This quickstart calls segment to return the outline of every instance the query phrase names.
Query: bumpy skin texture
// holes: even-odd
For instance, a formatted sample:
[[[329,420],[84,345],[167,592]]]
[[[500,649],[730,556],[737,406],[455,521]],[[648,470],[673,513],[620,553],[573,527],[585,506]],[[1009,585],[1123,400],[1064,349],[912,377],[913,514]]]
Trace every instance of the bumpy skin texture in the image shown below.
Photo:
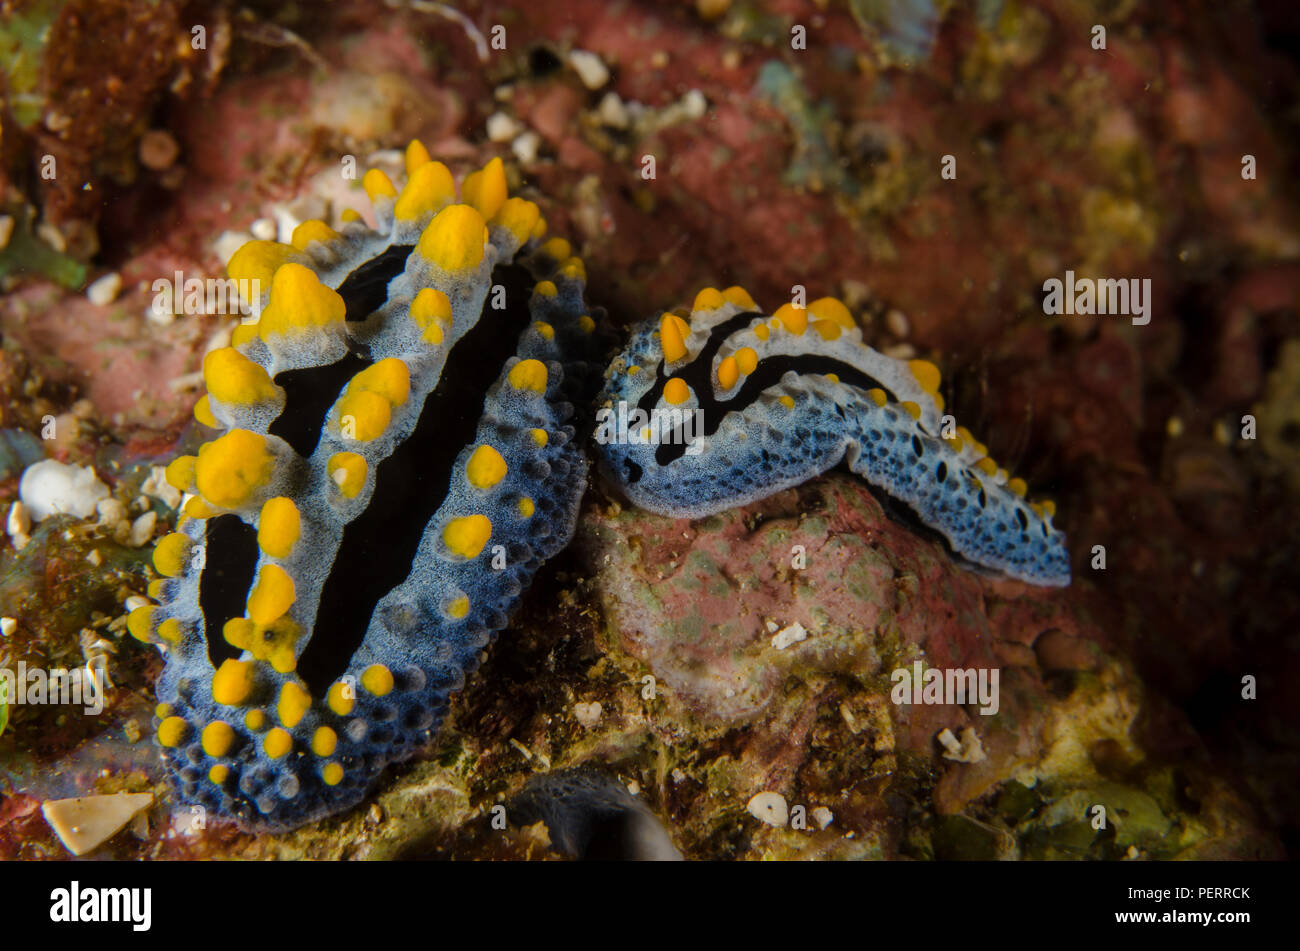
[[[499,159],[465,180],[458,205],[450,174],[416,143],[407,151],[408,184],[400,194],[380,172],[364,179],[380,225],[373,231],[356,217],[337,234],[320,222],[303,223],[290,246],[252,241],[231,260],[230,276],[263,280],[258,323],[238,328],[232,347],[208,356],[203,367],[209,391],[195,415],[218,432],[197,454],[169,465],[167,478],[188,494],[178,532],[161,540],[153,560],[165,579],[150,591],[159,602],[130,615],[131,633],[166,650],[166,667],[158,683],[157,740],[179,798],[234,818],[246,828],[282,831],[360,802],[383,766],[410,755],[431,738],[457,690],[542,563],[568,543],[586,481],[586,465],[571,426],[576,381],[593,376],[594,322],[583,306],[584,269],[562,240],[541,241],[545,227],[534,204],[507,198]]]
[[[814,477],[844,460],[850,469],[901,502],[945,538],[956,554],[983,569],[1038,585],[1067,586],[1071,576],[1064,535],[1052,525],[1053,504],[1026,501],[1024,483],[997,467],[978,440],[944,414],[937,369],[927,362],[894,360],[866,346],[855,323],[842,303],[826,297],[800,309],[788,304],[765,317],[741,288],[708,289],[698,294],[689,322],[669,314],[641,325],[607,370],[598,438],[602,470],[638,507],[676,517],[701,517],[765,497]],[[699,411],[696,451],[684,451],[687,433],[673,412]]]

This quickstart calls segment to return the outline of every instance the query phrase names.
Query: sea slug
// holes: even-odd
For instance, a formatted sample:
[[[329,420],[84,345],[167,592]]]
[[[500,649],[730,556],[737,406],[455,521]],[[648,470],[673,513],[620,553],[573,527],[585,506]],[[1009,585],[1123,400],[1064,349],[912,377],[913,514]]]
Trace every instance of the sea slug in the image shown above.
[[[584,267],[564,239],[549,238],[536,204],[510,196],[499,158],[464,179],[457,198],[452,173],[415,141],[406,152],[407,181],[400,192],[383,172],[371,169],[362,180],[379,224],[373,229],[349,211],[339,232],[318,220],[299,224],[289,244],[251,240],[229,261],[229,276],[270,290],[251,303],[258,319],[238,327],[229,347],[213,351],[202,362],[207,391],[194,415],[213,435],[198,451],[169,463],[167,481],[186,494],[179,529],[157,543],[151,604],[130,613],[131,633],[165,650],[166,663],[157,685],[156,734],[171,783],[181,799],[231,817],[248,829],[283,830],[347,808],[360,800],[384,766],[413,754],[436,732],[448,703],[541,564],[568,543],[586,481],[586,463],[570,422],[575,401],[587,406],[599,377],[597,324],[583,303]]]
[[[1068,585],[1070,566],[1063,533],[1053,526],[1054,503],[1027,501],[1025,483],[996,464],[982,443],[944,411],[939,370],[929,361],[892,359],[865,345],[856,322],[842,302],[826,297],[801,307],[788,302],[771,315],[763,314],[743,288],[706,289],[696,296],[689,319],[669,313],[640,325],[607,370],[597,433],[602,471],[639,507],[665,515],[697,518],[760,499],[821,474],[840,462],[902,504],[944,538],[955,554],[978,568],[1039,585]]]

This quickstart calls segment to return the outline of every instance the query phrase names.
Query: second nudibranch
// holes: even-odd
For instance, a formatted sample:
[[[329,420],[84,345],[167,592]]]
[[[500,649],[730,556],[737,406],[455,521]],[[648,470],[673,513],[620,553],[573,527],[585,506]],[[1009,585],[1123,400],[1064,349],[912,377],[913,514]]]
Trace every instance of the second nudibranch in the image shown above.
[[[757,500],[821,474],[840,462],[905,505],[928,527],[939,532],[958,556],[983,569],[1038,585],[1067,586],[1071,575],[1064,534],[1053,526],[1054,503],[1028,501],[1026,483],[996,464],[980,441],[945,415],[938,368],[926,360],[897,360],[868,347],[845,304],[829,296],[800,307],[788,302],[771,315],[763,314],[743,288],[705,289],[696,296],[689,319],[668,312],[640,326],[607,370],[597,438],[603,470],[637,506],[665,515],[698,518]]]

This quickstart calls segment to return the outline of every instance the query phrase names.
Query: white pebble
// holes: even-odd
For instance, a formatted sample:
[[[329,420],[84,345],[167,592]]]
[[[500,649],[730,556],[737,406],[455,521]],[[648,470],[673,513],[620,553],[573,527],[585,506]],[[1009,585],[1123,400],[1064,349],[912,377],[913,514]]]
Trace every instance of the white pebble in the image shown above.
[[[512,144],[512,150],[518,161],[524,164],[530,164],[536,160],[541,142],[540,136],[534,131],[528,130],[516,138]]]
[[[26,507],[21,501],[16,501],[11,504],[7,517],[6,528],[9,536],[26,536],[30,534],[31,526],[31,519]]]
[[[796,622],[779,631],[772,637],[771,644],[776,650],[783,650],[793,644],[805,640],[808,632],[800,623]]]
[[[602,705],[598,702],[590,703],[576,703],[573,708],[574,716],[583,727],[587,729],[594,728],[600,719],[602,712]]]
[[[697,89],[691,89],[681,100],[682,107],[687,118],[696,119],[703,117],[707,111],[708,105],[707,100],[702,92]]]
[[[224,231],[213,242],[213,250],[224,267],[239,249],[251,239],[251,235],[246,232]]]
[[[523,126],[514,118],[503,112],[495,112],[486,120],[486,129],[489,140],[493,142],[502,143],[511,141],[523,131]]]
[[[127,512],[125,507],[119,500],[112,498],[102,499],[96,503],[95,510],[98,517],[98,525],[106,527],[111,527],[127,518]]]
[[[21,500],[36,522],[58,513],[67,513],[82,519],[94,515],[97,502],[109,497],[109,490],[98,478],[92,468],[67,465],[49,458],[27,467],[21,478],[19,491]]]
[[[102,556],[98,549],[91,549],[89,553],[86,556],[86,561],[95,567],[99,567],[102,563]]]
[[[885,324],[890,333],[898,337],[903,338],[907,337],[910,331],[910,322],[904,313],[897,309],[890,309],[885,317]]]
[[[128,613],[151,604],[152,602],[147,598],[137,595],[131,595],[126,598],[124,602],[124,607]]]
[[[277,236],[277,226],[274,218],[264,217],[252,222],[249,229],[252,237],[258,240],[268,241],[275,240]]]
[[[569,62],[587,89],[596,90],[608,83],[610,76],[609,70],[598,55],[589,51],[579,50],[572,50],[568,57]]]
[[[630,125],[630,119],[629,112],[620,96],[615,92],[609,91],[602,98],[595,113],[602,124],[612,128],[625,129]]]
[[[87,287],[86,294],[89,301],[98,306],[106,306],[112,303],[117,297],[121,289],[122,281],[120,274],[116,272],[110,272],[94,281]]]
[[[788,809],[786,801],[780,794],[773,792],[763,792],[754,796],[747,804],[747,811],[756,818],[773,827],[782,828],[786,826],[788,821]]]
[[[175,509],[179,507],[181,499],[181,492],[167,481],[164,466],[152,466],[150,475],[142,485],[141,490],[144,495],[160,500],[170,508]]]
[[[820,829],[826,829],[833,821],[834,817],[832,811],[828,808],[824,806],[818,806],[813,809],[811,813],[813,819],[817,822]]]
[[[130,534],[130,543],[132,547],[141,547],[152,539],[157,521],[157,514],[153,511],[148,511],[136,519],[132,524]]]
[[[17,627],[17,620],[11,617],[0,617],[0,635],[7,637],[13,634]]]

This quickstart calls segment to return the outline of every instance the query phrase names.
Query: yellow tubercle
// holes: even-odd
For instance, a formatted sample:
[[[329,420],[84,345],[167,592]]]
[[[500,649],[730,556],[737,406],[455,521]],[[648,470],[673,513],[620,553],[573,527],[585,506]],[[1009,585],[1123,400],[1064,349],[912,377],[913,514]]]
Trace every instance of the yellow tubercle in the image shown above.
[[[267,718],[265,713],[260,709],[253,709],[246,712],[244,719],[245,728],[253,732],[260,732],[266,728],[267,724]]]
[[[406,147],[404,158],[405,170],[409,179],[419,168],[432,161],[430,153],[420,140],[414,138]]]
[[[548,444],[549,436],[545,429],[535,428],[530,431],[530,436],[534,445],[539,448],[543,448]]]
[[[922,413],[921,407],[916,403],[912,401],[902,401],[900,405],[903,410],[915,420],[919,420]]]
[[[159,624],[156,632],[160,639],[169,644],[175,645],[180,643],[185,631],[181,621],[176,618],[167,618]]]
[[[887,402],[887,395],[884,390],[877,388],[872,388],[866,391],[868,396],[879,408],[885,406]]]
[[[544,297],[552,298],[558,295],[558,288],[551,280],[542,280],[537,283],[533,289],[535,294]]]
[[[355,208],[344,208],[340,214],[340,221],[344,224],[350,224],[356,222],[364,222],[363,216]]]
[[[258,322],[242,322],[232,330],[231,337],[231,345],[237,348],[259,337]]]
[[[360,678],[362,687],[375,696],[382,697],[391,692],[394,686],[394,678],[389,668],[382,664],[373,664],[365,669]]]
[[[211,410],[209,396],[205,393],[196,403],[194,407],[193,414],[196,420],[203,425],[209,428],[216,429],[222,428],[222,424],[217,420]]]
[[[529,240],[540,216],[539,210],[536,204],[521,198],[515,197],[506,200],[499,211],[491,218],[491,224],[499,226],[509,231],[521,245]]]
[[[974,463],[974,467],[988,476],[992,476],[996,475],[998,467],[994,460],[987,456],[980,459]]]
[[[248,406],[276,398],[277,389],[265,369],[232,347],[224,347],[210,351],[204,358],[202,366],[203,377],[210,394],[222,402],[242,406]]]
[[[930,361],[922,360],[912,360],[908,362],[909,369],[924,392],[932,396],[938,393],[941,383],[941,374],[937,366]]]
[[[167,716],[159,725],[156,735],[159,743],[165,747],[172,748],[180,745],[189,733],[189,724],[182,718],[178,716]]]
[[[802,335],[808,328],[808,311],[804,308],[797,307],[788,301],[780,307],[773,316],[790,332],[796,335]]]
[[[264,340],[279,335],[294,335],[342,324],[346,316],[346,305],[338,293],[322,284],[315,272],[305,266],[291,262],[284,265],[276,272],[272,282],[270,299],[257,325],[259,334]]]
[[[470,603],[468,597],[460,595],[450,601],[446,607],[446,612],[449,617],[456,620],[462,619],[469,613]]]
[[[739,363],[734,355],[727,357],[720,361],[717,370],[718,383],[723,390],[729,390],[737,383],[740,373]]]
[[[154,600],[161,600],[163,596],[163,587],[166,582],[166,578],[158,578],[149,582],[146,591],[148,597]]]
[[[407,364],[399,358],[389,357],[378,362],[356,374],[348,384],[347,393],[370,392],[379,395],[394,408],[405,403],[409,395],[410,385],[410,373]]]
[[[257,580],[247,600],[248,617],[257,625],[269,626],[283,616],[295,600],[295,586],[291,577],[280,566],[272,564],[264,564],[259,572]]]
[[[827,341],[833,341],[839,338],[844,331],[842,325],[833,320],[825,319],[812,321],[811,325],[812,329],[816,331],[821,338]]]
[[[272,727],[265,735],[263,739],[263,750],[270,759],[278,759],[288,754],[292,748],[292,737],[290,733],[281,727]]]
[[[281,723],[286,727],[291,729],[299,723],[310,708],[312,699],[308,691],[296,681],[287,681],[282,685],[277,704],[277,715]]]
[[[1015,477],[1007,481],[1007,488],[1015,494],[1023,498],[1027,493],[1027,483],[1021,478]]]
[[[251,695],[255,681],[255,673],[251,662],[232,659],[226,659],[214,674],[211,683],[212,697],[217,703],[232,706],[241,704]]]
[[[501,208],[508,198],[508,190],[503,163],[499,157],[494,157],[482,169],[467,176],[462,185],[461,192],[462,200],[477,209],[484,219],[491,219]]]
[[[666,382],[663,391],[663,399],[671,405],[679,405],[689,400],[691,393],[689,386],[680,377],[673,377]]]
[[[666,363],[674,363],[684,358],[688,354],[684,340],[690,333],[689,328],[682,319],[670,313],[666,313],[661,316],[660,329],[660,341]]]
[[[558,263],[568,259],[572,254],[572,246],[567,240],[561,237],[554,237],[540,244],[539,251]]]
[[[183,507],[183,513],[186,518],[200,520],[212,517],[218,512],[207,504],[201,496],[195,495],[186,502]]]
[[[310,219],[297,224],[290,239],[293,247],[304,252],[312,242],[329,243],[341,237],[335,230],[322,221],[315,219]]]
[[[746,375],[752,374],[756,369],[759,361],[757,353],[753,348],[747,347],[742,347],[736,351],[734,355],[740,372]]]
[[[364,486],[367,473],[367,464],[364,458],[358,454],[350,452],[341,452],[331,455],[327,463],[327,471],[331,479],[345,498],[355,498]]]
[[[816,319],[831,320],[844,329],[854,329],[856,324],[849,310],[841,301],[832,297],[824,297],[814,301],[808,305],[808,311]]]
[[[160,539],[154,549],[152,559],[154,566],[159,573],[166,577],[175,577],[183,573],[192,543],[189,537],[182,533],[176,532],[167,535]]]
[[[337,415],[339,428],[345,437],[360,441],[368,441],[378,438],[386,429],[391,421],[392,406],[385,398],[375,392],[364,391],[346,392],[338,404]]]
[[[378,203],[381,199],[394,200],[397,196],[397,191],[390,178],[382,171],[378,169],[369,169],[362,178],[362,185],[372,203]]]
[[[548,383],[548,372],[545,364],[535,359],[525,359],[515,364],[507,374],[508,381],[516,390],[528,390],[540,393],[545,393]]]
[[[476,269],[483,259],[488,240],[486,225],[479,211],[467,204],[452,204],[439,211],[420,236],[416,250],[424,258],[445,271],[456,272]]]
[[[443,541],[448,550],[455,554],[468,559],[476,558],[491,537],[492,526],[490,519],[480,513],[453,519],[445,526],[443,533]]]
[[[146,605],[134,609],[127,616],[127,627],[132,636],[138,640],[147,643],[149,635],[153,628],[153,617],[157,609],[157,605]]]
[[[572,280],[580,280],[585,281],[587,277],[584,261],[579,257],[571,256],[562,262],[559,269],[560,274]]]
[[[554,327],[550,324],[544,321],[536,321],[533,326],[544,339],[553,340],[555,335]]]
[[[192,455],[182,455],[173,460],[165,468],[164,475],[167,482],[173,487],[182,492],[187,492],[193,490],[196,457]]]
[[[474,450],[466,466],[467,479],[474,488],[487,489],[494,487],[506,476],[508,468],[505,460],[494,447],[486,445],[480,445]]]
[[[216,720],[206,725],[201,734],[201,745],[206,754],[213,757],[221,757],[226,755],[234,745],[235,735],[233,730],[227,722]]]
[[[267,448],[265,437],[260,434],[237,428],[201,447],[195,465],[195,485],[205,500],[215,506],[227,509],[236,508],[246,503],[258,488],[270,481],[275,467],[275,458]]]
[[[455,200],[455,187],[451,172],[442,162],[426,161],[411,174],[394,206],[394,215],[400,221],[415,221],[426,215],[436,213]]]
[[[340,716],[346,716],[351,713],[355,705],[355,696],[351,695],[353,688],[348,684],[342,681],[337,681],[330,686],[327,692],[326,699],[327,704],[331,711]]]
[[[783,395],[778,398],[779,402],[788,409],[793,409],[795,406],[795,401],[790,395]]]
[[[535,511],[535,503],[530,497],[524,496],[519,499],[517,503],[517,510],[523,518],[531,518]]]
[[[595,328],[595,321],[588,315],[584,314],[578,318],[577,325],[582,332],[588,334],[592,333]]]
[[[290,245],[273,241],[255,240],[246,243],[237,250],[227,265],[227,275],[237,281],[256,281],[263,290],[272,287],[273,277],[280,267],[297,256],[297,249]]]
[[[1053,500],[1045,499],[1040,502],[1040,505],[1045,516],[1050,519],[1056,514],[1056,505]]]
[[[719,309],[727,303],[726,299],[720,291],[712,287],[706,287],[697,293],[692,304],[692,312],[711,311]]]
[[[311,741],[311,748],[313,753],[321,757],[327,757],[333,754],[337,746],[337,734],[333,729],[327,726],[320,726],[314,731]]]
[[[757,305],[752,297],[743,287],[737,286],[731,286],[721,292],[724,299],[738,308],[743,311],[752,311],[757,309]]]
[[[322,781],[329,786],[334,786],[339,784],[344,777],[344,770],[340,763],[335,762],[331,762],[324,765],[321,772]]]
[[[769,339],[770,335],[770,329],[765,323],[761,323],[752,329],[756,337],[761,341],[765,341]]]
[[[263,504],[258,521],[258,544],[262,551],[271,557],[282,559],[287,557],[300,536],[301,528],[300,515],[297,507],[293,501],[286,497],[274,497]]]
[[[219,786],[224,784],[229,779],[229,767],[225,764],[218,763],[212,766],[208,773],[208,777],[211,782]]]

